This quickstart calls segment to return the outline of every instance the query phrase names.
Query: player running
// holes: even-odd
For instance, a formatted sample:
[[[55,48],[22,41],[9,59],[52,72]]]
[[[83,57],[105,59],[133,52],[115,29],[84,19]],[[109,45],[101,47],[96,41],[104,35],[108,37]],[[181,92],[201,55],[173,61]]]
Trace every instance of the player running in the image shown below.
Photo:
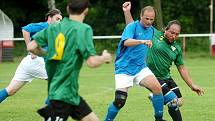
[[[27,82],[31,82],[34,78],[46,79],[48,78],[46,73],[45,66],[44,58],[42,57],[37,56],[31,53],[30,53],[25,57],[24,57],[16,70],[15,74],[9,85],[5,88],[1,90],[0,91],[0,103],[6,99],[8,97],[13,95],[23,87]],[[59,23],[62,18],[60,10],[56,9],[52,9],[54,10],[50,10],[46,15],[46,22],[34,23],[29,24],[23,27],[22,26],[22,31],[23,35],[26,45],[31,42],[31,37],[36,33],[46,28],[51,24],[55,23]],[[44,46],[44,49],[46,49],[46,46]]]
[[[92,110],[85,100],[80,96],[79,91],[79,84],[78,79],[80,70],[85,59],[87,66],[93,68],[97,67],[102,64],[111,62],[111,55],[107,51],[103,51],[102,55],[97,55],[93,43],[93,33],[91,27],[83,22],[86,15],[87,15],[89,2],[88,0],[69,0],[67,6],[67,10],[69,17],[65,17],[62,22],[56,25],[51,25],[46,29],[40,32],[33,36],[33,40],[28,46],[28,50],[36,54],[41,55],[39,54],[46,55],[47,59],[46,64],[46,68],[48,76],[48,96],[50,100],[50,104],[43,108],[37,111],[46,121],[66,121],[70,115],[74,120],[81,121],[99,121],[99,119]],[[48,45],[47,53],[40,48],[45,45]]]

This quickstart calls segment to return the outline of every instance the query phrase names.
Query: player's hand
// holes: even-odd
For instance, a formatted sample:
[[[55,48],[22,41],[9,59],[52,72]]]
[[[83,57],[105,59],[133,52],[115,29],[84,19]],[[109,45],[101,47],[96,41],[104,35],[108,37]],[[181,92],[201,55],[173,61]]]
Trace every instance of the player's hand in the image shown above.
[[[32,60],[33,59],[37,58],[37,55],[35,55],[31,53],[30,52],[31,56]]]
[[[108,50],[104,50],[102,54],[102,55],[104,59],[105,64],[106,63],[110,63],[112,60],[112,58],[111,54],[106,51]]]
[[[152,43],[151,40],[145,40],[140,42],[142,42],[142,44],[144,44],[149,47],[151,48],[152,47]]]
[[[131,2],[130,1],[128,2],[123,3],[122,7],[124,12],[130,12],[131,8]]]
[[[202,96],[204,94],[204,90],[200,87],[196,85],[193,85],[192,88],[192,90],[198,94],[200,96]]]

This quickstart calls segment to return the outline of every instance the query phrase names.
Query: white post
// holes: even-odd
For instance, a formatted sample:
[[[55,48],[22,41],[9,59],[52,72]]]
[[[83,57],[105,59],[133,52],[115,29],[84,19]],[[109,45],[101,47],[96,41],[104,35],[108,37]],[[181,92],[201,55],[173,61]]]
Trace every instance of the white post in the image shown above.
[[[213,0],[211,0],[210,3],[211,3],[209,7],[210,9],[210,34],[214,33],[213,32]],[[211,41],[214,41],[212,35],[210,37],[210,55],[213,56],[215,55],[215,52],[213,52],[213,46],[215,46],[215,45],[212,44],[215,44]]]
[[[211,0],[210,9],[210,33],[213,33],[213,0]]]

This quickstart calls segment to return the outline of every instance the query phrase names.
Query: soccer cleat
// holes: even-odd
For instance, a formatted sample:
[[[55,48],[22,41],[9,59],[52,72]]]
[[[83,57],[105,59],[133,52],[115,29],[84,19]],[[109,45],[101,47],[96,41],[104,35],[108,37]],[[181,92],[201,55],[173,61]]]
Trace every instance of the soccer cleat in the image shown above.
[[[49,107],[45,106],[37,110],[37,113],[42,117],[46,118],[48,115],[47,116],[47,112],[48,114],[47,109]]]

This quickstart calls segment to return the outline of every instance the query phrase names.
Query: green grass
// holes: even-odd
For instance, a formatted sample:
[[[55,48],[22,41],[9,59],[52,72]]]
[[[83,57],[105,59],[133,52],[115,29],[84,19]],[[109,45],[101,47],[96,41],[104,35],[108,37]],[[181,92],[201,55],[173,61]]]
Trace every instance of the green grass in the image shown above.
[[[214,92],[215,88],[215,60],[211,58],[197,58],[195,59],[185,59],[185,63],[190,72],[190,74],[195,82],[203,87],[205,91],[205,95],[201,97],[196,94],[190,90],[183,81],[178,73],[176,67],[172,68],[172,76],[177,82],[182,92],[184,100],[184,105],[181,109],[184,121],[215,121],[215,96]],[[108,105],[113,100],[114,96],[114,68],[113,63],[108,65],[104,65],[99,68],[95,69],[91,69],[84,65],[80,75],[80,94],[84,97],[101,120],[104,118]],[[34,79],[30,84],[28,84],[15,95],[7,99],[7,100],[0,104],[0,121],[37,121],[42,120],[36,112],[43,104],[46,97],[47,91],[46,93],[47,82],[43,80]],[[153,121],[153,110],[151,104],[147,98],[148,91],[145,88],[135,87],[130,89],[128,99],[126,104],[117,117],[115,121]],[[20,62],[16,61],[12,63],[0,63],[0,88],[7,86],[12,78],[17,66]],[[165,111],[164,118],[171,121],[170,117],[168,114],[166,106]]]

